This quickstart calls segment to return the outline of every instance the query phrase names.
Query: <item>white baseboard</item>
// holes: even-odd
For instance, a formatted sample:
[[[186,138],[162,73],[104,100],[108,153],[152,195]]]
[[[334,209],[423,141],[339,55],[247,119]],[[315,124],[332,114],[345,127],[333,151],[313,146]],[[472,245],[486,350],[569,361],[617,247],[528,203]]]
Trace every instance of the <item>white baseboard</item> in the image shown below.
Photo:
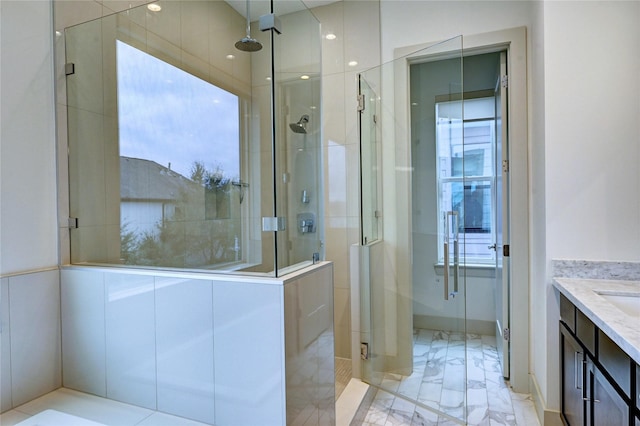
[[[530,390],[538,418],[542,426],[562,426],[564,425],[559,411],[551,410],[547,409],[545,403],[534,375],[530,374],[529,376],[530,380]]]

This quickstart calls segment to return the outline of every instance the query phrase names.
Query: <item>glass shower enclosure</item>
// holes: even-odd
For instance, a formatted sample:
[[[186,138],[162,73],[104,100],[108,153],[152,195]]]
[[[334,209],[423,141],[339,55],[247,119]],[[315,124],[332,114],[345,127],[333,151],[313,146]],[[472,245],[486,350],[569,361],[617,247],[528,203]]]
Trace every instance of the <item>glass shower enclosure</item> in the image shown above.
[[[468,347],[466,321],[466,281],[462,267],[465,263],[464,202],[465,193],[458,188],[464,186],[464,144],[462,121],[463,114],[462,95],[462,38],[458,37],[432,46],[359,74],[360,99],[362,254],[360,261],[361,274],[362,368],[363,380],[426,411],[430,420],[463,423],[467,420]],[[413,64],[442,61],[445,69],[439,75],[420,78],[409,70]],[[436,184],[438,176],[451,178],[441,185]],[[457,143],[444,145],[446,138]],[[436,97],[444,102],[437,108]]]
[[[202,1],[168,1],[162,0],[71,27],[65,30],[71,263],[278,276],[323,258],[321,123],[320,77],[321,67],[319,23],[301,1],[250,2]],[[248,38],[256,51],[239,50],[235,44]]]

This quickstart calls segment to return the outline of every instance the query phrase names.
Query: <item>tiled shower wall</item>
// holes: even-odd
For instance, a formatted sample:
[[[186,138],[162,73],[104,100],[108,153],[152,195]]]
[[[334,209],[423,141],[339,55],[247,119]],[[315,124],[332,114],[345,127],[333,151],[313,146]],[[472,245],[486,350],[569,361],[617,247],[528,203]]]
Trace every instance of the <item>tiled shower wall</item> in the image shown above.
[[[352,341],[360,341],[357,321],[351,322],[353,317],[359,317],[359,312],[353,311],[350,284],[350,245],[359,243],[359,183],[360,179],[357,98],[357,74],[380,64],[380,6],[378,0],[366,1],[352,1],[346,0],[311,9],[322,25],[322,77],[324,173],[326,258],[334,263],[335,270],[334,287],[334,313],[336,357],[352,358]],[[325,38],[330,33],[336,35],[335,39]],[[359,353],[359,345],[355,350]]]
[[[321,24],[322,40],[323,155],[324,159],[325,250],[327,260],[334,262],[334,299],[335,349],[337,357],[351,358],[351,336],[358,333],[352,324],[349,259],[349,246],[359,242],[359,161],[357,96],[357,73],[380,64],[380,27],[379,0],[367,1],[340,1],[311,10]],[[134,1],[105,0],[101,1],[56,1],[54,3],[55,29],[61,31],[66,27],[146,3],[138,0]],[[64,92],[64,74],[59,66],[57,73],[58,85],[57,107],[59,140],[66,141],[66,96]],[[60,182],[66,182],[67,158],[64,150],[60,150],[59,168]],[[69,231],[65,228],[60,228],[60,237],[63,249],[63,265],[70,260],[64,258],[68,252]],[[59,197],[61,217],[67,217],[68,194],[62,192]],[[64,46],[62,38],[56,39],[57,63],[64,63]],[[329,32],[337,36],[331,41],[325,37]]]
[[[145,0],[63,1],[3,2],[2,75],[3,82],[2,173],[2,296],[1,411],[60,387],[59,307],[58,271],[31,272],[69,263],[69,233],[66,222],[68,214],[67,171],[67,153],[64,145],[58,151],[58,186],[56,190],[55,163],[54,116],[58,122],[57,129],[59,141],[67,141],[67,123],[64,75],[60,67],[56,68],[54,94],[51,17],[53,3],[54,30],[61,31],[66,27],[142,4]],[[352,332],[349,286],[348,246],[358,241],[358,151],[356,99],[356,73],[379,64],[380,55],[379,1],[344,1],[312,10],[322,24],[322,34],[335,33],[335,40],[323,39],[324,157],[326,244],[327,259],[335,262],[335,308],[336,356],[351,358],[350,339]],[[64,63],[63,39],[58,35],[53,41],[56,47],[57,63]],[[58,236],[61,250],[53,230],[56,226],[56,202],[58,206]],[[13,119],[4,121],[6,111]],[[34,226],[16,226],[25,222]],[[39,380],[31,380],[36,373]]]
[[[152,275],[138,272],[96,268],[69,267],[63,269],[61,285],[64,387],[211,424],[226,425],[283,424],[288,423],[314,425],[331,424],[334,416],[334,369],[332,309],[332,264],[323,263],[287,276],[283,279],[235,277],[195,274],[176,274]]]
[[[61,386],[61,346],[59,276],[57,268],[53,270],[8,276],[0,279],[0,303],[1,323],[0,327],[1,347],[0,359],[1,363],[0,411],[5,411],[34,399]]]

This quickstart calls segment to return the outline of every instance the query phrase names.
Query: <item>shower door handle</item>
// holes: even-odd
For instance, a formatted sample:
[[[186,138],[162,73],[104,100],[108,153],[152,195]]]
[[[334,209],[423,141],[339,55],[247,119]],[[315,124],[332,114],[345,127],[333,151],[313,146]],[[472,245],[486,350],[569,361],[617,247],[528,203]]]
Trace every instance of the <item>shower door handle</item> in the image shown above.
[[[458,293],[459,287],[459,243],[457,237],[454,241],[454,270],[453,274],[454,274],[453,278],[454,284],[454,290],[453,294],[455,295]]]
[[[444,273],[444,300],[448,301],[450,297],[455,297],[459,290],[459,249],[458,216],[458,211],[448,211],[444,213]],[[451,227],[453,230],[453,258],[454,256],[453,263],[453,292],[449,292],[450,270],[450,256],[449,252],[450,242],[449,219],[451,216]]]
[[[444,300],[447,301],[449,300],[449,290],[448,292],[449,284],[449,244],[447,241],[447,237],[445,237],[444,248]]]

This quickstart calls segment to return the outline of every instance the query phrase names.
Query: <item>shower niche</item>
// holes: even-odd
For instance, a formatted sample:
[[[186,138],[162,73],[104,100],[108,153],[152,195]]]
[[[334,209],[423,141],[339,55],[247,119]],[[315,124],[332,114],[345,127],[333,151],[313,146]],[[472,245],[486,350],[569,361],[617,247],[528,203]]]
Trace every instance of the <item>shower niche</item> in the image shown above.
[[[69,180],[69,200],[71,263],[78,264],[279,276],[323,258],[322,189],[321,168],[320,37],[319,23],[301,1],[244,2],[207,1],[159,1],[71,27],[65,31]]]

